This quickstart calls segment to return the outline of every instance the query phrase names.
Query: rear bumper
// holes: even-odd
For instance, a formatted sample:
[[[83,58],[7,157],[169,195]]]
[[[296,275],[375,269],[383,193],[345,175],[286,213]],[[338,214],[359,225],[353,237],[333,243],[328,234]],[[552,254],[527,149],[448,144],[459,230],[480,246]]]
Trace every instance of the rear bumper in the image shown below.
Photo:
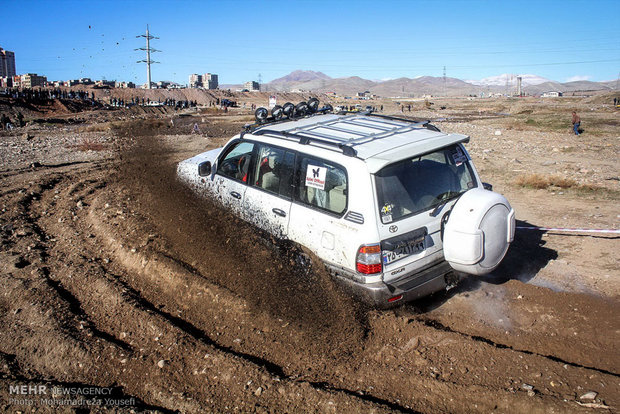
[[[380,308],[387,308],[426,296],[438,291],[445,289],[450,281],[456,280],[456,274],[449,264],[445,261],[441,261],[419,272],[405,276],[389,283],[379,282],[364,284],[342,276],[336,275],[337,280],[350,288],[356,297],[367,303]],[[387,300],[403,295],[400,299],[390,302]]]

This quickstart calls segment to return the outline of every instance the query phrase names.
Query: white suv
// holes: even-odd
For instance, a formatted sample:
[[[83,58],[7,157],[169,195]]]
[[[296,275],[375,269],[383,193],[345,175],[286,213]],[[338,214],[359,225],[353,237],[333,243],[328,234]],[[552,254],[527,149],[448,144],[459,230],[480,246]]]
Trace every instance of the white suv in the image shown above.
[[[503,196],[485,189],[463,144],[470,139],[466,135],[442,133],[431,124],[369,113],[331,114],[331,107],[317,108],[318,101],[285,110],[286,116],[282,116],[282,108],[275,107],[271,118],[263,107],[256,111],[259,122],[234,137],[222,148],[205,152],[178,164],[178,176],[201,194],[217,200],[237,215],[276,236],[305,246],[319,257],[334,277],[349,286],[363,299],[382,307],[428,295],[454,284],[462,273],[478,275],[489,273],[498,266],[513,239],[515,226],[514,210]]]

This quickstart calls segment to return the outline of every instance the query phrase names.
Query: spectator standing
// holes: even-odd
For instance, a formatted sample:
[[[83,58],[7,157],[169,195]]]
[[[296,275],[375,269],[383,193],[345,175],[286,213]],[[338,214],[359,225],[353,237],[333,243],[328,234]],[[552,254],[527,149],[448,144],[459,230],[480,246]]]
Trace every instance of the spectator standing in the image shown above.
[[[581,122],[580,118],[576,113],[574,110],[572,113],[572,118],[573,130],[575,134],[576,135],[580,135],[578,130]]]

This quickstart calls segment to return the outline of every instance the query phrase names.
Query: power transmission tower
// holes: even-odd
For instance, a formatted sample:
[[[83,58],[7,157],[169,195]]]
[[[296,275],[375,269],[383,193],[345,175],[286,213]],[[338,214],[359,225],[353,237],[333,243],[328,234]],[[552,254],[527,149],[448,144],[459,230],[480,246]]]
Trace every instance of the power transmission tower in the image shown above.
[[[160,39],[156,37],[149,34],[149,29],[147,23],[146,34],[144,35],[140,35],[136,36],[137,38],[142,37],[146,38],[146,48],[138,48],[134,50],[139,50],[146,51],[146,60],[137,61],[137,63],[147,63],[147,89],[151,89],[151,63],[159,63],[161,62],[152,61],[150,56],[151,52],[161,52],[161,51],[150,47],[150,39]]]
[[[259,91],[261,90],[262,80],[262,76],[259,72],[258,77]]]
[[[511,95],[510,92],[512,84],[513,76],[513,74],[506,74],[505,91],[504,95],[507,97]]]

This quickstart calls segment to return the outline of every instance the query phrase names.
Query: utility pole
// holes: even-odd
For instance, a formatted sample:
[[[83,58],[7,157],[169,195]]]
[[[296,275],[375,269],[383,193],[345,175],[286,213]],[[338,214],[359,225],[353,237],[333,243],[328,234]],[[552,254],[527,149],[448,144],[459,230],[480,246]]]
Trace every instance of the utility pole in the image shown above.
[[[443,69],[443,92],[444,96],[447,96],[446,86],[447,82],[446,75],[446,66],[444,66]]]
[[[152,61],[150,56],[151,52],[162,52],[150,47],[150,39],[160,39],[156,37],[149,34],[149,29],[147,23],[146,34],[144,35],[140,35],[136,36],[137,38],[142,37],[146,38],[146,48],[139,48],[134,50],[139,50],[146,51],[146,60],[137,61],[137,63],[147,63],[147,89],[151,89],[152,82],[151,81],[151,63],[159,63],[161,62]]]
[[[262,76],[259,72],[258,77],[259,91],[261,91],[262,80]]]

